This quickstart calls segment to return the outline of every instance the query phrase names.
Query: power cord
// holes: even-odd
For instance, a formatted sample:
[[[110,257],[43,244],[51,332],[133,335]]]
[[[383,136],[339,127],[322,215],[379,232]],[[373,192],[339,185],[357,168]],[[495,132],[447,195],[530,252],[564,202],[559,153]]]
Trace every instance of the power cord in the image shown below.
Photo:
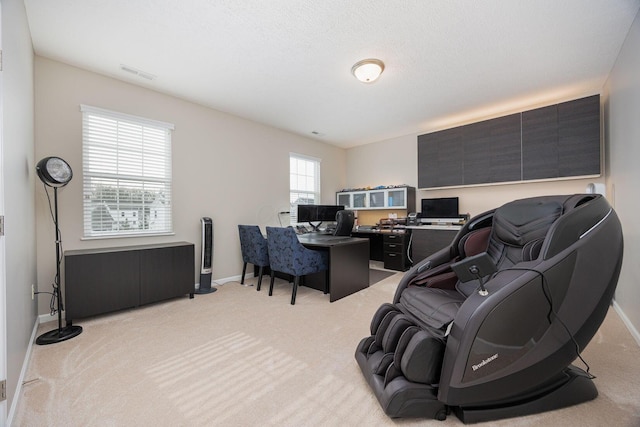
[[[586,374],[589,379],[594,379],[597,377],[590,373],[590,367],[589,365],[582,356],[580,346],[567,326],[558,314],[555,309],[550,291],[548,287],[548,283],[545,274],[533,268],[512,267],[499,270],[496,275],[504,271],[512,270],[513,271],[528,271],[536,273],[541,278],[542,286],[542,290],[545,297],[549,304],[550,312],[547,316],[547,318],[550,324],[552,323],[551,314],[553,314],[567,333],[574,345],[576,355],[584,365],[586,369]]]

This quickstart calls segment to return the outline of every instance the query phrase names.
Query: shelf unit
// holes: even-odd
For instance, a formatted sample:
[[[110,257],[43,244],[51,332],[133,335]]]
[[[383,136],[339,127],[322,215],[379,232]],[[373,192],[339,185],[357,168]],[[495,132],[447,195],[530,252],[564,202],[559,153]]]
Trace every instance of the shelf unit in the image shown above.
[[[395,209],[410,210],[415,210],[415,187],[410,187],[395,187],[364,190],[345,191],[336,193],[336,200],[338,205],[344,205],[346,209],[357,210]]]

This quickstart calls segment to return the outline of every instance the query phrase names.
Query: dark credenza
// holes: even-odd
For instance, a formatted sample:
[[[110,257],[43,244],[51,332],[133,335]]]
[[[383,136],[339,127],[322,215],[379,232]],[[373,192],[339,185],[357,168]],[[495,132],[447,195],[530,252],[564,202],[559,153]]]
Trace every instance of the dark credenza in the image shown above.
[[[452,228],[433,226],[420,226],[411,228],[411,258],[414,265],[438,251],[450,245],[453,240],[459,231],[459,228]]]
[[[444,130],[418,136],[418,188],[431,188],[571,177],[597,175],[601,173],[600,102],[599,94],[589,97]]]
[[[194,274],[194,245],[186,242],[178,242],[166,244],[65,251],[64,255],[65,261],[65,310],[67,324],[71,324],[72,320],[152,303],[188,294],[193,299],[195,285]]]

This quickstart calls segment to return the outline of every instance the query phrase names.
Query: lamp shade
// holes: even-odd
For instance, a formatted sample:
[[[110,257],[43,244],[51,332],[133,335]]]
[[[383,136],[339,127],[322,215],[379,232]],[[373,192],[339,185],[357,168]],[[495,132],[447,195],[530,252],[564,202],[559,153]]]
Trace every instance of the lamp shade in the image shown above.
[[[46,157],[39,161],[36,166],[37,174],[43,183],[51,187],[61,187],[67,184],[72,179],[73,173],[71,168],[66,161],[58,157]]]
[[[384,70],[384,63],[377,59],[366,59],[356,63],[352,68],[352,73],[356,78],[362,82],[367,83],[371,83],[378,79],[378,78]]]

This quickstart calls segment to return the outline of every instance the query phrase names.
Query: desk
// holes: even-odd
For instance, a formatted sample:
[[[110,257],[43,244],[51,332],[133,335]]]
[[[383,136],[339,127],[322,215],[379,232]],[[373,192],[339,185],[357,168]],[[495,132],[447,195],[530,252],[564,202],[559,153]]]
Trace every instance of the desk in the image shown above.
[[[305,276],[304,285],[324,292],[325,274],[329,274],[329,285],[330,303],[366,288],[369,286],[369,240],[365,238],[344,237],[309,233],[298,237],[299,241],[306,247],[310,249],[328,251],[329,259],[329,267],[328,272],[322,272]]]
[[[359,230],[352,233],[351,235],[370,239],[370,259],[384,262],[384,268],[399,271],[407,271],[411,266],[409,255],[409,245],[411,234],[403,228],[394,230],[383,229]]]

